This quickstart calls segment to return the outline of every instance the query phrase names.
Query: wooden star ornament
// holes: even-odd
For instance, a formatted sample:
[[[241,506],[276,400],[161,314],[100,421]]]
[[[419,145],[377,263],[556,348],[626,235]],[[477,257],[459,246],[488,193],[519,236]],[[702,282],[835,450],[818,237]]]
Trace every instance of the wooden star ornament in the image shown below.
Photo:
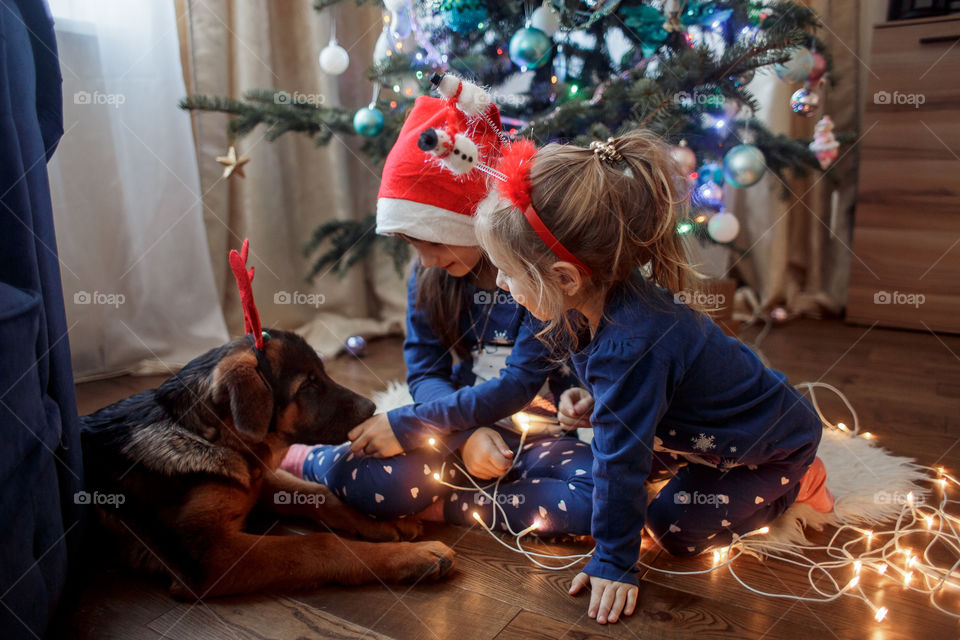
[[[246,156],[238,156],[235,146],[231,145],[228,150],[227,155],[217,157],[216,161],[225,166],[222,176],[225,180],[235,174],[242,178],[245,177],[243,165],[249,162],[250,158]]]

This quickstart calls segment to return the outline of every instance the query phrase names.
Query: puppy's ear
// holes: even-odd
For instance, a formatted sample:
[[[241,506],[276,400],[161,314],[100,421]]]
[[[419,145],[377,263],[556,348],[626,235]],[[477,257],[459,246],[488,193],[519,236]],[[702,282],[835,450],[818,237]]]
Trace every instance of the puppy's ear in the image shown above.
[[[222,359],[214,370],[212,378],[212,398],[215,403],[220,404],[228,402],[235,427],[242,438],[250,442],[260,442],[267,434],[272,418],[274,407],[272,391],[257,370],[257,359],[251,351],[229,355]]]

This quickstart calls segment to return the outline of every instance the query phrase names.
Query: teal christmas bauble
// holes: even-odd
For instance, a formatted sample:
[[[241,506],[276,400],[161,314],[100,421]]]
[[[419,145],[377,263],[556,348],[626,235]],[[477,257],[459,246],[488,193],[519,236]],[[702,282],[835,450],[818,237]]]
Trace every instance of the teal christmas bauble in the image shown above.
[[[755,145],[741,144],[730,149],[724,157],[724,173],[727,183],[739,188],[749,187],[757,183],[763,176],[766,171],[765,159],[762,152]]]
[[[444,0],[438,4],[437,9],[445,25],[456,33],[466,33],[480,29],[482,24],[487,18],[488,13],[486,4],[484,0]]]
[[[353,125],[357,134],[369,137],[373,137],[378,135],[382,132],[385,122],[384,116],[380,110],[373,106],[369,106],[359,109],[355,114],[353,120]]]
[[[532,27],[525,27],[517,31],[512,37],[509,44],[509,57],[518,67],[529,69],[537,69],[549,61],[553,45],[552,41],[542,30]]]
[[[701,165],[698,171],[698,184],[702,185],[712,181],[718,185],[722,185],[724,180],[723,167],[718,163],[711,162]]]

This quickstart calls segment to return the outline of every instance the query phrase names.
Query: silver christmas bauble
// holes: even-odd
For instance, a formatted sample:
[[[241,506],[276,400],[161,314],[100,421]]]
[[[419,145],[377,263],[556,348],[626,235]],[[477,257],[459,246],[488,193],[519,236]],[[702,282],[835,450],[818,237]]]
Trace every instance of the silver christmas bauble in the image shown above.
[[[345,350],[351,355],[355,357],[361,357],[366,354],[367,345],[366,340],[361,336],[356,335],[348,337],[345,343]]]
[[[804,86],[792,94],[790,101],[791,109],[796,113],[808,117],[812,117],[818,109],[820,100],[819,96],[816,92],[811,90],[808,86]]]
[[[748,144],[741,144],[730,149],[724,157],[724,175],[727,183],[739,188],[749,187],[757,183],[763,176],[766,170],[765,159],[762,153],[756,146]]]

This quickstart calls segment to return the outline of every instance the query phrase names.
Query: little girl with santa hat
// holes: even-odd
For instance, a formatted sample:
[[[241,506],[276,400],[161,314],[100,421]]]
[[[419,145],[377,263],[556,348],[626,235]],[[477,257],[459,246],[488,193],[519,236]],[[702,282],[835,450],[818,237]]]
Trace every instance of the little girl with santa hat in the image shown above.
[[[443,98],[418,97],[385,163],[378,199],[377,233],[400,236],[418,253],[409,281],[404,357],[412,403],[380,413],[352,430],[349,444],[312,447],[293,445],[281,467],[300,477],[325,484],[341,499],[378,520],[422,513],[422,517],[462,524],[473,524],[474,513],[490,523],[495,505],[473,492],[457,491],[443,484],[468,485],[453,464],[460,463],[477,480],[501,478],[496,501],[503,507],[509,526],[518,531],[536,521],[541,534],[589,533],[592,488],[590,448],[577,440],[575,427],[586,427],[593,400],[535,336],[542,326],[508,294],[496,287],[496,270],[483,254],[474,235],[475,208],[488,195],[486,168],[498,162],[501,138],[499,111],[482,89],[449,75],[433,78]],[[521,429],[527,433],[526,447],[518,451]],[[443,483],[434,478],[445,462]]]

